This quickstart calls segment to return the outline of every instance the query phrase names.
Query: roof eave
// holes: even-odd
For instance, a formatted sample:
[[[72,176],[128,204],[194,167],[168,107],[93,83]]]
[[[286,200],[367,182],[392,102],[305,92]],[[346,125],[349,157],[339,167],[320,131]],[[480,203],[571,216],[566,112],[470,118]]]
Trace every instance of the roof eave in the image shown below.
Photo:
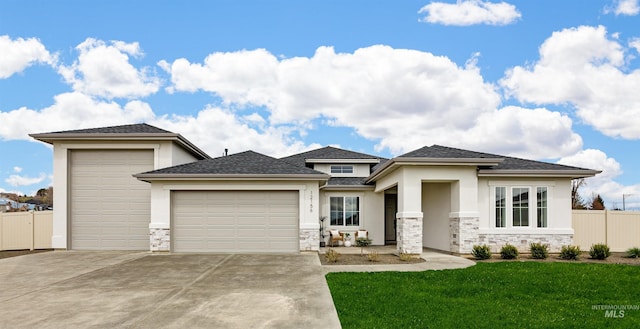
[[[330,175],[308,174],[135,174],[132,176],[139,180],[148,182],[153,181],[184,181],[203,180],[207,181],[222,180],[311,180],[324,181],[329,179]]]
[[[29,136],[37,140],[50,144],[52,144],[57,141],[76,141],[80,140],[99,141],[121,140],[138,141],[175,141],[181,146],[200,159],[208,159],[210,156],[185,138],[181,134],[169,133],[94,133],[43,133],[41,134],[29,134]]]
[[[403,164],[412,165],[410,164],[422,165],[426,164],[429,165],[456,165],[469,166],[473,165],[490,166],[494,166],[498,165],[505,160],[502,158],[440,158],[418,157],[397,157],[399,158],[394,158],[395,162]]]
[[[505,160],[502,158],[436,158],[414,157],[397,157],[385,162],[381,167],[376,170],[367,178],[366,183],[372,182],[383,176],[385,171],[390,170],[401,165],[418,165],[459,166],[497,166]]]
[[[578,169],[574,170],[510,170],[504,169],[500,170],[492,169],[482,169],[478,171],[478,177],[489,177],[493,176],[510,177],[554,177],[579,178],[592,177],[602,172],[597,170],[587,170],[589,169],[581,170]]]
[[[374,190],[376,186],[370,185],[324,185],[319,188],[322,190]]]
[[[312,158],[310,159],[305,159],[306,164],[307,163],[352,163],[373,164],[380,163],[380,159],[316,159]]]

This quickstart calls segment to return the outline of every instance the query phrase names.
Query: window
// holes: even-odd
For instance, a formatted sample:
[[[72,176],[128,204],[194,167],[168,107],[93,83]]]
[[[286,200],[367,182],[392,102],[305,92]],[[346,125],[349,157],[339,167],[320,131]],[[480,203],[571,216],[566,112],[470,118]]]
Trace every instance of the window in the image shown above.
[[[330,197],[330,225],[335,226],[359,226],[359,197]]]
[[[495,219],[496,227],[506,227],[506,187],[496,187],[495,194],[495,198],[496,202],[495,207]]]
[[[521,184],[522,183],[510,185],[508,183],[502,186],[491,184],[491,212],[492,220],[495,224],[494,228],[546,228],[549,224],[549,197],[553,190],[548,186],[541,186]]]
[[[513,226],[529,226],[529,188],[519,188],[512,188],[513,210]]]
[[[547,227],[547,187],[537,187],[537,227]]]
[[[331,165],[330,170],[332,174],[339,173],[353,173],[353,165]]]

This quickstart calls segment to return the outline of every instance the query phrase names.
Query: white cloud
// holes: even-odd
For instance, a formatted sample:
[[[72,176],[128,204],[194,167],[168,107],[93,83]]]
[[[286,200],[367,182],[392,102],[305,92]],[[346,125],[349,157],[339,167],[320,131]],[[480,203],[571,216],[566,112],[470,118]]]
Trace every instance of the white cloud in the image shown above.
[[[56,95],[54,104],[41,110],[35,110],[24,107],[14,110],[0,113],[0,122],[4,122],[0,127],[0,138],[8,140],[16,139],[33,140],[27,135],[31,133],[45,132],[124,124],[145,121],[154,118],[153,112],[148,104],[137,100],[131,101],[122,106],[117,103],[98,101],[86,95],[74,92]]]
[[[603,26],[596,27],[583,26],[555,32],[540,47],[540,60],[530,67],[517,66],[507,71],[500,83],[505,89],[507,94],[516,98],[520,101],[538,104],[571,104],[575,106],[577,115],[586,123],[594,127],[605,135],[630,139],[640,138],[640,100],[640,70],[626,71],[625,49],[618,41],[607,38],[607,31]]]
[[[590,178],[585,179],[586,183],[581,189],[581,194],[586,201],[593,195],[600,194],[605,201],[607,208],[621,207],[622,194],[640,195],[640,184],[625,186],[615,181],[623,172],[619,163],[613,158],[608,157],[606,153],[595,149],[587,149],[570,156],[565,157],[559,160],[558,163],[573,166],[598,170],[602,170],[602,173]],[[634,207],[640,207],[640,204],[633,204]]]
[[[633,48],[637,51],[636,52],[640,53],[640,38],[632,38],[629,43],[629,47]]]
[[[466,26],[482,24],[491,25],[507,25],[513,23],[522,16],[514,5],[505,2],[495,3],[487,1],[473,0],[466,0],[464,1],[458,1],[454,4],[439,2],[433,2],[421,8],[418,13],[422,14],[426,13],[426,15],[421,21],[430,23],[459,26]]]
[[[257,106],[266,108],[272,114],[267,118],[251,116],[245,120],[259,124],[293,124],[304,132],[313,120],[319,119],[332,125],[353,128],[359,135],[371,140],[378,140],[377,150],[387,149],[396,154],[434,143],[540,158],[555,158],[574,153],[582,147],[582,139],[571,130],[571,120],[566,116],[543,109],[530,110],[512,107],[498,110],[501,100],[493,85],[484,81],[475,63],[478,59],[476,54],[462,68],[447,58],[415,50],[396,49],[386,46],[373,46],[359,49],[352,53],[335,53],[331,47],[320,47],[312,58],[302,57],[279,59],[265,50],[210,54],[202,64],[179,59],[172,63],[162,62],[158,64],[170,73],[173,82],[172,91],[192,92],[201,90],[215,93],[233,108]]]
[[[266,126],[263,118],[256,113],[242,118],[227,110],[215,107],[209,107],[202,110],[195,116],[184,116],[180,115],[162,116],[148,122],[169,131],[177,132],[184,136],[213,157],[222,155],[226,147],[231,154],[251,150],[275,157],[286,156],[321,146],[318,144],[306,145],[300,141],[291,138],[292,128],[283,126],[279,127]],[[258,123],[263,127],[256,129],[249,125]]]
[[[142,57],[143,53],[138,43],[127,43],[120,41],[113,41],[109,44],[103,41],[89,38],[76,47],[80,57],[70,66],[59,66],[59,72],[68,83],[72,84],[74,90],[90,95],[108,98],[133,98],[147,96],[156,92],[160,86],[160,80],[152,74],[148,68],[137,69],[129,61],[129,56]]]
[[[640,6],[637,0],[614,0],[613,7],[605,7],[605,13],[613,13],[616,15],[621,15],[634,16],[640,13]]]
[[[13,40],[8,35],[2,35],[0,38],[0,63],[0,79],[4,79],[22,71],[35,63],[45,63],[51,65],[55,65],[56,60],[56,56],[49,53],[41,42],[35,38],[26,39],[20,38]]]
[[[43,173],[42,173],[37,177],[33,177],[16,175],[12,175],[5,179],[5,182],[10,185],[15,187],[32,185],[40,183],[46,179],[48,177]]]
[[[22,172],[23,169],[21,167],[15,166],[14,165],[13,170],[15,173],[19,173]]]

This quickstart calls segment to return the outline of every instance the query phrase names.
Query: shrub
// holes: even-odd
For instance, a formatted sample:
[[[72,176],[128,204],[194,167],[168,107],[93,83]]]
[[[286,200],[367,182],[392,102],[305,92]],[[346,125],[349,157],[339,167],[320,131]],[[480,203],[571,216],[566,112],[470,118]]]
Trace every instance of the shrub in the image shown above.
[[[610,251],[609,247],[605,244],[595,244],[590,247],[589,255],[594,259],[603,260],[610,256]]]
[[[629,258],[640,258],[640,248],[636,247],[634,247],[629,249],[625,252],[627,253],[626,257]]]
[[[560,254],[560,258],[567,260],[578,260],[579,257],[581,253],[579,246],[575,246],[567,245],[566,246],[562,246]]]
[[[372,240],[368,238],[364,237],[361,237],[356,239],[356,245],[360,247],[361,247],[361,256],[363,253],[363,249],[368,246],[372,243]]]
[[[412,254],[406,253],[400,253],[399,257],[401,261],[409,261],[413,259],[413,258]]]
[[[532,258],[537,259],[546,259],[548,256],[548,246],[540,243],[531,243],[530,245],[530,249]]]
[[[500,252],[502,260],[503,259],[514,259],[518,258],[519,254],[519,253],[516,247],[507,243],[507,244],[502,247]]]
[[[367,254],[367,257],[370,262],[378,262],[380,261],[378,253],[374,251]]]
[[[328,262],[335,263],[338,261],[341,255],[342,254],[338,253],[335,249],[330,249],[326,252],[325,257],[325,258]]]
[[[480,260],[490,259],[491,257],[491,252],[489,247],[485,244],[481,245],[474,245],[472,251],[473,252],[471,252],[475,259]]]

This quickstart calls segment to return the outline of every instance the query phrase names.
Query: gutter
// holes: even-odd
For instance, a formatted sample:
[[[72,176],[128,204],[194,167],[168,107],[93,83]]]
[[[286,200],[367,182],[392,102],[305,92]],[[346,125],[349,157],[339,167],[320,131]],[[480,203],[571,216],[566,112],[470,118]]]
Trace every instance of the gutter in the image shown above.
[[[291,180],[311,180],[324,181],[329,179],[329,175],[305,174],[134,174],[133,176],[139,180],[148,182],[153,181],[182,181],[205,180],[209,181],[220,180]]]

